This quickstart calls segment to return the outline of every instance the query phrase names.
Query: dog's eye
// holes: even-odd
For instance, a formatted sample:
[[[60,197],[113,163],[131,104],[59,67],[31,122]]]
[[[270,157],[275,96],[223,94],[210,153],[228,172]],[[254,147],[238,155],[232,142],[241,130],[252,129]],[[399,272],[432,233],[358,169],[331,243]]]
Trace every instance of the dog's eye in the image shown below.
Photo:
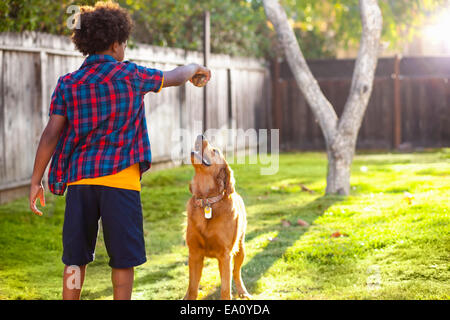
[[[216,155],[220,155],[218,150],[217,149],[213,149],[213,150]]]

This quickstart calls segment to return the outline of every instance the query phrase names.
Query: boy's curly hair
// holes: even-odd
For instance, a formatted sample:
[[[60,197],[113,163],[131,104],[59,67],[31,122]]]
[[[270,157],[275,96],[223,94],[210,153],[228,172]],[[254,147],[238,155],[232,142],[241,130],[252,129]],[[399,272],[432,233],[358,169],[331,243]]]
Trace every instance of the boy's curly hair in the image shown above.
[[[106,2],[98,2],[93,6],[82,6],[76,19],[81,19],[79,24],[80,28],[73,29],[72,40],[79,51],[84,55],[94,54],[106,50],[115,42],[123,43],[127,40],[133,27],[133,23],[129,14],[126,10],[122,8],[116,3],[110,1]]]

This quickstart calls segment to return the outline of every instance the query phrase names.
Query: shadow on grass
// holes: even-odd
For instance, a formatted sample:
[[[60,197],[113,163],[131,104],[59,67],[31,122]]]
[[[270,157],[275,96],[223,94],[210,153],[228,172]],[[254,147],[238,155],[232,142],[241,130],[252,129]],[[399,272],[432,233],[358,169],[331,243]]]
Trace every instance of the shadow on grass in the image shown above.
[[[249,241],[265,233],[269,232],[278,231],[275,241],[271,240],[263,250],[255,255],[248,261],[244,262],[242,270],[242,278],[250,294],[252,294],[257,288],[257,283],[276,261],[282,258],[287,249],[293,245],[308,229],[308,227],[293,226],[287,227],[283,227],[278,224],[257,229],[246,235],[246,240]],[[293,212],[286,218],[293,223],[299,217],[304,217],[310,223],[320,216],[331,206],[335,203],[342,200],[342,197],[336,196],[322,196],[302,206],[296,207],[288,209]],[[206,296],[205,300],[210,299],[215,300],[220,298],[220,287],[213,292]],[[235,291],[234,282],[233,289]]]
[[[154,284],[165,281],[168,279],[173,279],[174,277],[170,275],[170,271],[177,267],[183,263],[177,262],[162,266],[156,269],[149,272],[141,273],[143,274],[135,279],[134,287],[139,287],[140,285],[149,284],[149,283]],[[102,290],[97,291],[95,290],[83,290],[82,297],[83,300],[92,300],[99,299],[106,296],[110,296],[113,294],[113,290],[112,285],[108,285],[107,287]]]

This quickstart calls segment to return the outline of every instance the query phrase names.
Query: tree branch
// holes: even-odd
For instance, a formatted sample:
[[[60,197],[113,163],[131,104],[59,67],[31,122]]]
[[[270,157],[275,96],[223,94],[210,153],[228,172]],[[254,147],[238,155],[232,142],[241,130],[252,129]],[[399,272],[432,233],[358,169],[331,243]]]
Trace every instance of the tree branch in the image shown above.
[[[331,104],[322,92],[317,82],[309,68],[297,41],[295,34],[288,22],[286,13],[277,0],[263,0],[266,14],[269,20],[273,25],[277,33],[279,42],[284,50],[287,60],[296,80],[297,84],[305,97],[315,116],[318,121],[324,135],[327,145],[331,143],[336,133],[338,122],[338,118],[334,109]]]
[[[351,142],[355,143],[372,90],[374,77],[378,60],[379,48],[382,26],[382,16],[381,11],[376,0],[360,0],[360,12],[362,24],[362,33],[360,47],[355,65],[350,92],[342,115],[338,125],[338,133],[333,144],[337,143],[339,145],[333,146],[333,149],[341,148],[338,142],[343,137]]]

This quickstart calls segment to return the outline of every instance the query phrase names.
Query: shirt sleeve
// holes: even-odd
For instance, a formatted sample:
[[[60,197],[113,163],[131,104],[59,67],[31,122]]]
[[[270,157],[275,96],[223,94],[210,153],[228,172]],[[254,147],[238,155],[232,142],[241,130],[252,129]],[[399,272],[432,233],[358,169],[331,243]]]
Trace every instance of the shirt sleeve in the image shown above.
[[[67,115],[67,107],[63,97],[63,86],[62,77],[60,77],[51,98],[51,99],[49,114],[50,117],[53,113],[54,114],[65,116]]]
[[[163,71],[156,69],[149,68],[137,65],[137,69],[139,84],[140,91],[144,94],[151,91],[154,92],[160,92],[163,86],[164,78]]]

